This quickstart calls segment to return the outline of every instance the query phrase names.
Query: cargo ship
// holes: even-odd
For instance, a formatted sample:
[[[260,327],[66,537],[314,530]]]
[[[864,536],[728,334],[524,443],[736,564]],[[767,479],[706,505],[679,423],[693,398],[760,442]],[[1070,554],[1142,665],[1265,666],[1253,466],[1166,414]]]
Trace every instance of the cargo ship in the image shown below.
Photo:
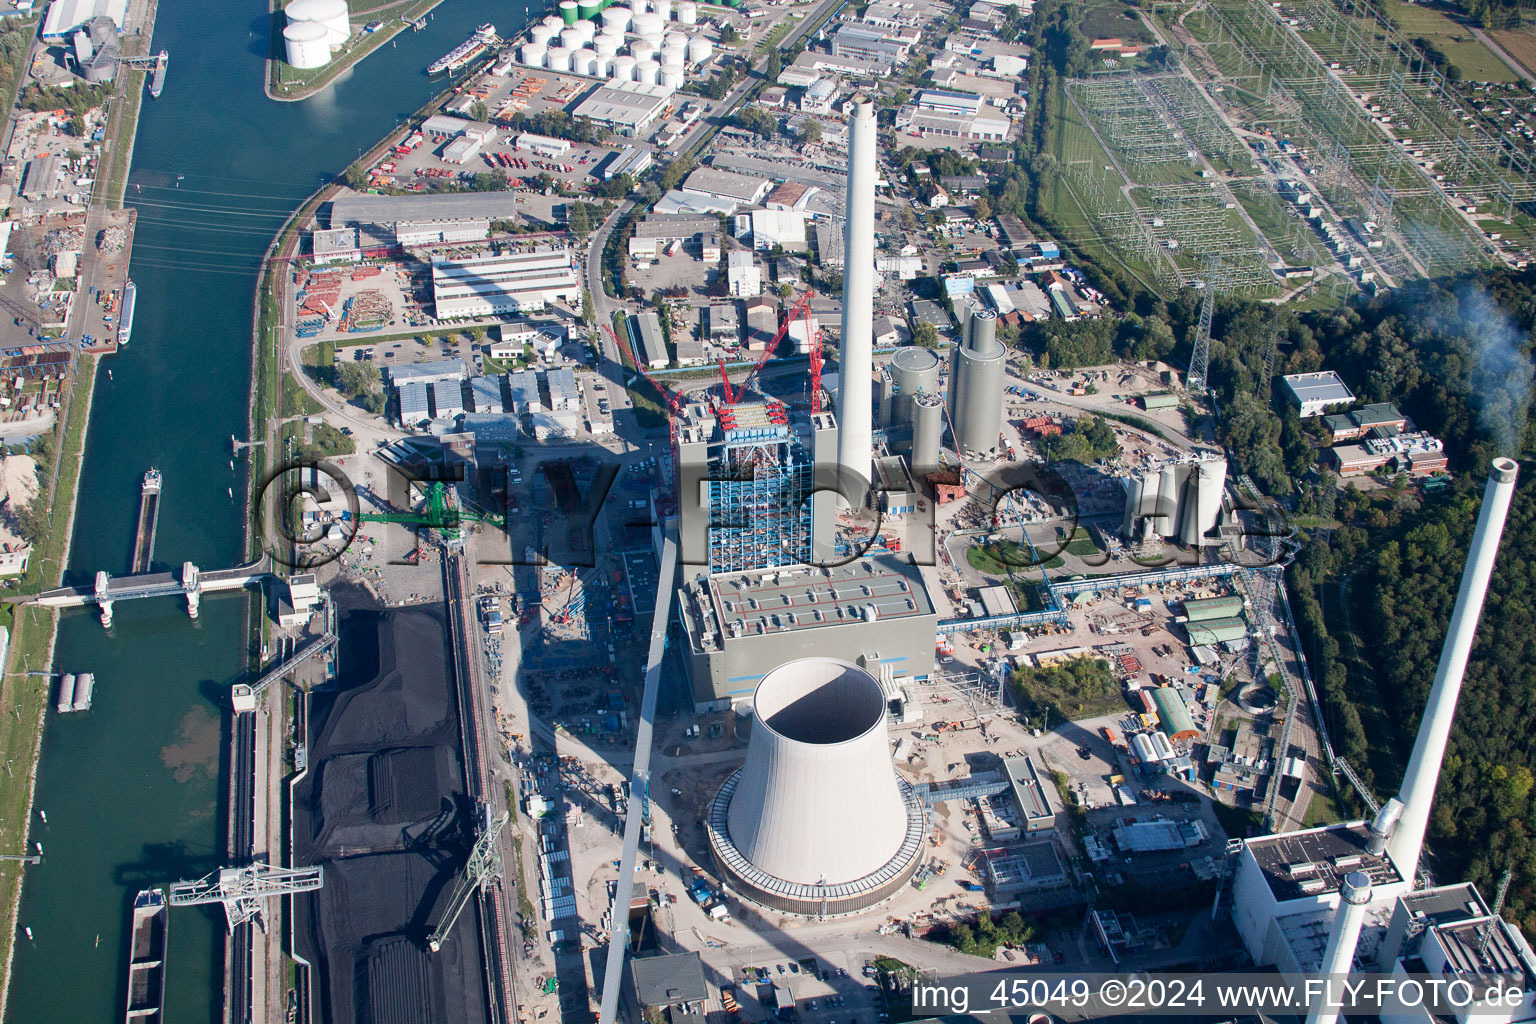
[[[168,909],[164,893],[159,889],[148,889],[139,892],[135,898],[130,921],[130,943],[128,973],[128,986],[124,1024],[164,1024],[165,963],[168,925]]]
[[[128,279],[123,290],[121,307],[118,325],[117,343],[119,347],[126,347],[130,340],[133,322],[136,293],[136,287],[132,281]]]
[[[428,75],[451,74],[480,56],[496,41],[495,28],[491,23],[484,23],[466,41],[427,67]]]

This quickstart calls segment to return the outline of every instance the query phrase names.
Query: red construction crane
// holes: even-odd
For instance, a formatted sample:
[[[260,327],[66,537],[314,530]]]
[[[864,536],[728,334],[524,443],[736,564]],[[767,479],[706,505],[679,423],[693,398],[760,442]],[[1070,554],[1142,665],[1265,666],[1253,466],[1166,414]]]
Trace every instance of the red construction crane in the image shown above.
[[[627,356],[640,374],[653,386],[666,405],[674,472],[674,487],[676,482],[678,450],[678,424],[685,401],[680,393],[672,390],[650,373],[649,369],[633,352],[625,339],[607,324],[602,324],[603,328],[623,354]]]
[[[737,401],[753,384],[757,376],[768,360],[773,355],[788,332],[791,324],[798,318],[803,316],[810,327],[809,302],[815,295],[814,291],[808,290],[794,305],[774,336],[742,382],[736,388],[735,397]],[[819,366],[813,369],[813,379],[819,381]],[[735,404],[735,400],[728,399],[728,404]],[[813,355],[817,346],[813,340]]]

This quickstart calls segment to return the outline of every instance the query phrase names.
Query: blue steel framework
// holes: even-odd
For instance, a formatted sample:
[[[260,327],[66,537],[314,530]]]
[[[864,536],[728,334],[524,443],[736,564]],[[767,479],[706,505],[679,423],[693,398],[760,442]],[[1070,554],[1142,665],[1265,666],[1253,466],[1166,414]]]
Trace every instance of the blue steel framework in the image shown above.
[[[708,488],[708,553],[711,572],[734,572],[803,564],[811,557],[811,496],[814,485],[813,463],[809,451],[791,429],[786,408],[775,401],[722,406],[719,411],[720,440],[712,447]]]

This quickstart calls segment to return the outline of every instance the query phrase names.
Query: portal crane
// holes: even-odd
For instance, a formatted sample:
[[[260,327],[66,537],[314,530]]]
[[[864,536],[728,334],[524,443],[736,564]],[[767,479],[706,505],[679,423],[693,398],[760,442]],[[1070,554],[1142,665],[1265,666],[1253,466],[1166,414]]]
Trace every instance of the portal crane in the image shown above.
[[[450,500],[447,485],[437,480],[427,491],[425,508],[420,511],[369,513],[358,513],[358,519],[363,522],[392,523],[422,527],[440,531],[446,540],[458,540],[460,524],[464,522],[488,522],[506,530],[505,516],[464,509]]]
[[[498,817],[490,821],[477,838],[466,863],[458,878],[451,898],[439,926],[426,940],[430,952],[438,952],[471,899],[488,883],[500,877],[502,864],[498,839],[510,816],[504,810]]]

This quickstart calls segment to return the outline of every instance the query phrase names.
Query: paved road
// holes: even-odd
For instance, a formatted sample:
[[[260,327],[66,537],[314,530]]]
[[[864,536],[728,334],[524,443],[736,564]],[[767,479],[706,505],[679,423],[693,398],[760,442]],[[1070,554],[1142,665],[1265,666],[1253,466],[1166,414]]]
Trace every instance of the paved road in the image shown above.
[[[1510,54],[1480,28],[1464,22],[1464,26],[1514,73],[1526,82],[1536,85],[1536,76]]]

